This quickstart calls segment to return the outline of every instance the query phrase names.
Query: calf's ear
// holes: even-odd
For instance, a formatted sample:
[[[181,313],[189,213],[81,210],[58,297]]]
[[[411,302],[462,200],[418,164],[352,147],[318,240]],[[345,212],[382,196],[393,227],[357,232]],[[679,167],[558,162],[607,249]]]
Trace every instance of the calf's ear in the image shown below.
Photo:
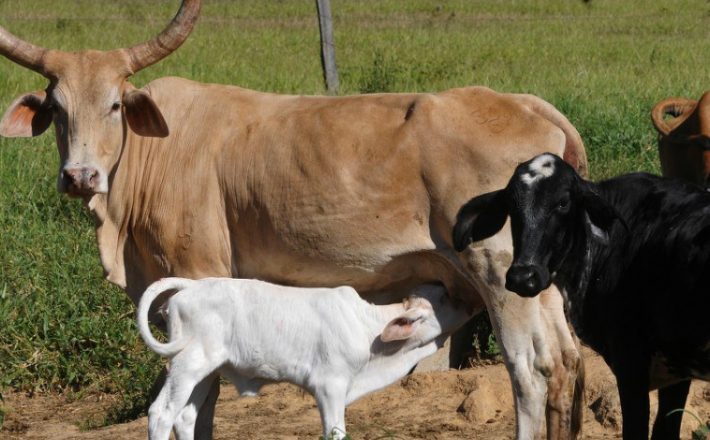
[[[506,221],[508,215],[508,211],[505,199],[505,190],[499,190],[481,195],[474,198],[461,207],[457,215],[457,220],[453,232],[453,240],[454,248],[459,252],[463,251],[471,242],[479,241],[492,236],[502,229]]]
[[[126,120],[132,131],[141,136],[152,137],[167,137],[169,134],[169,130],[163,116],[158,107],[147,92],[139,89],[132,89],[125,92],[122,99],[125,111]]]
[[[420,324],[424,315],[422,310],[418,308],[414,308],[405,311],[404,313],[391,321],[386,325],[379,338],[384,342],[387,342],[399,340],[404,340],[409,338],[413,335]]]
[[[584,185],[580,193],[583,207],[585,212],[585,219],[587,223],[587,229],[592,238],[603,244],[608,244],[609,237],[614,221],[619,221],[628,232],[628,227],[626,223],[619,213],[596,192],[588,185]]]
[[[25,94],[17,98],[10,106],[0,121],[0,135],[4,137],[28,137],[37,136],[43,133],[48,128],[52,121],[52,114],[50,109],[43,105],[46,98],[46,94],[43,90]]]

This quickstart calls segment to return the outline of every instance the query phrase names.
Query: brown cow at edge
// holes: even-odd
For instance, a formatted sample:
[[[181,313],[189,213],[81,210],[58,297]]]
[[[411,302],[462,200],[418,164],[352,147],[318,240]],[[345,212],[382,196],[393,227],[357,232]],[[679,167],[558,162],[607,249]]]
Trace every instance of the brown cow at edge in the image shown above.
[[[170,54],[187,38],[199,14],[199,0],[185,0],[173,22],[156,38],[126,50],[67,52],[43,48],[21,40],[0,26],[0,54],[48,78],[48,89],[23,95],[13,102],[0,123],[1,136],[39,136],[54,122],[60,159],[58,190],[82,198],[95,218],[100,257],[108,280],[122,287],[136,304],[147,285],[162,277],[240,276],[299,286],[331,286],[349,284],[365,294],[404,284],[400,276],[386,269],[401,259],[408,273],[445,280],[451,277],[436,270],[447,265],[430,265],[432,252],[450,254],[452,229],[460,206],[472,197],[503,185],[517,164],[546,151],[562,156],[584,175],[587,159],[580,136],[570,122],[550,104],[532,95],[503,94],[481,87],[454,89],[438,93],[372,95],[337,97],[275,95],[222,85],[204,84],[172,77],[158,79],[138,90],[126,78]],[[517,438],[528,439],[541,434],[546,414],[549,438],[577,437],[581,412],[580,355],[565,321],[560,293],[552,287],[537,299],[523,299],[505,290],[503,280],[513,253],[508,229],[493,238],[472,245],[454,261],[468,274],[470,286],[452,291],[475,308],[479,295],[485,300],[516,394]],[[198,421],[199,437],[210,438],[213,411],[219,388],[216,380]]]
[[[658,103],[652,111],[652,121],[659,134],[659,153],[663,176],[680,178],[705,187],[709,185],[710,169],[710,92],[706,92],[698,101],[682,98],[668,98]],[[669,114],[673,119],[665,119]]]

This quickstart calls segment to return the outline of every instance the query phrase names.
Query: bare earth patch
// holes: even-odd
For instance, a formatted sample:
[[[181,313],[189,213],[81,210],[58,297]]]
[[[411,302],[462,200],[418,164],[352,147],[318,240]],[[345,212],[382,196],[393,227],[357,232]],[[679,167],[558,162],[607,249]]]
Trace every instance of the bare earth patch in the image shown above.
[[[459,371],[414,374],[385,389],[364,398],[349,407],[346,414],[349,432],[355,440],[371,440],[382,438],[451,440],[465,438],[506,439],[514,437],[514,413],[508,376],[503,365],[487,365]],[[288,383],[266,386],[260,396],[240,399],[230,385],[224,384],[217,407],[215,438],[244,440],[258,438],[281,439],[316,439],[320,434],[320,422],[314,398]],[[20,394],[5,395],[5,406],[8,410],[0,436],[4,439],[139,439],[147,437],[147,419],[143,418],[129,423],[83,432],[78,427],[91,419],[96,420],[111,403],[112,396],[99,397],[94,396],[71,402],[61,396],[28,397]],[[585,356],[588,377],[584,430],[585,438],[592,439],[620,438],[618,427],[620,416],[614,378],[601,358],[586,349]],[[710,418],[710,383],[694,382],[688,401],[688,408],[706,422]],[[685,416],[682,438],[689,438],[697,423],[691,416]],[[655,417],[655,395],[652,395],[652,413]]]

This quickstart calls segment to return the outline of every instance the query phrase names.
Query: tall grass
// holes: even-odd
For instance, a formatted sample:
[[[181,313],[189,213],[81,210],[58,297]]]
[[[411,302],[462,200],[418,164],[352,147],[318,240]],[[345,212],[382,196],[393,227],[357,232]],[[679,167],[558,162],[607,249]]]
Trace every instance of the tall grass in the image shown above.
[[[656,101],[671,95],[698,97],[709,85],[707,63],[710,58],[710,6],[705,0],[682,0],[670,3],[653,0],[594,0],[590,2],[549,0],[333,0],[337,60],[343,93],[387,91],[435,91],[478,83],[501,91],[533,93],[544,97],[564,112],[581,133],[587,145],[593,177],[600,178],[632,170],[658,171],[654,133],[649,122],[649,110]],[[161,362],[141,345],[133,321],[133,307],[120,290],[104,281],[94,241],[92,222],[78,202],[55,193],[58,157],[51,132],[34,139],[0,139],[0,325],[0,388],[39,391],[72,390],[78,393],[129,390],[125,403],[114,411],[114,420],[136,415]],[[265,91],[306,94],[324,92],[319,61],[319,37],[314,3],[306,0],[253,1],[249,0],[205,0],[202,17],[189,41],[168,59],[136,75],[132,82],[140,86],[159,76],[176,75],[206,82],[229,83]],[[107,49],[134,44],[152,36],[174,15],[178,0],[62,0],[0,0],[0,25],[36,44],[69,50],[85,48]],[[45,88],[45,79],[5,60],[0,60],[0,107],[3,111],[19,93]]]

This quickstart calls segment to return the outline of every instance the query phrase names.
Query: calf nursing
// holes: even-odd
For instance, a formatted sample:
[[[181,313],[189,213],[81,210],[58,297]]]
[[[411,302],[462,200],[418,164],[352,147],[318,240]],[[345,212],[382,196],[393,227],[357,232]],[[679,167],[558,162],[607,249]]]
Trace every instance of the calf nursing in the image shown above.
[[[172,427],[180,438],[193,438],[196,416],[216,375],[229,378],[241,394],[255,394],[264,383],[285,381],[298,385],[314,395],[321,415],[324,438],[342,438],[345,432],[344,410],[346,405],[368,393],[386,386],[405,375],[423,358],[435,352],[449,332],[466,322],[470,315],[452,304],[444,287],[422,285],[404,302],[380,307],[366,302],[350,287],[326,288],[306,288],[286,287],[255,280],[211,278],[196,281],[180,278],[166,278],[151,285],[142,296],[136,316],[141,335],[148,346],[157,353],[170,358],[170,366],[166,382],[149,411],[149,433],[151,439],[168,439]],[[149,310],[156,297],[169,290],[179,290],[167,303],[169,342],[161,343],[154,338],[148,325]]]
[[[653,438],[678,438],[682,414],[667,415],[671,410],[684,407],[690,378],[710,380],[710,329],[707,318],[710,302],[710,194],[695,186],[646,174],[630,174],[595,183],[582,180],[575,171],[556,156],[544,154],[518,166],[506,188],[474,198],[461,208],[454,231],[454,245],[459,249],[497,232],[510,216],[514,247],[514,260],[506,275],[506,287],[522,296],[533,297],[553,282],[564,292],[569,317],[579,337],[604,357],[617,379],[623,415],[623,435],[625,439],[648,438],[649,390],[659,388],[659,409],[653,431]]]

